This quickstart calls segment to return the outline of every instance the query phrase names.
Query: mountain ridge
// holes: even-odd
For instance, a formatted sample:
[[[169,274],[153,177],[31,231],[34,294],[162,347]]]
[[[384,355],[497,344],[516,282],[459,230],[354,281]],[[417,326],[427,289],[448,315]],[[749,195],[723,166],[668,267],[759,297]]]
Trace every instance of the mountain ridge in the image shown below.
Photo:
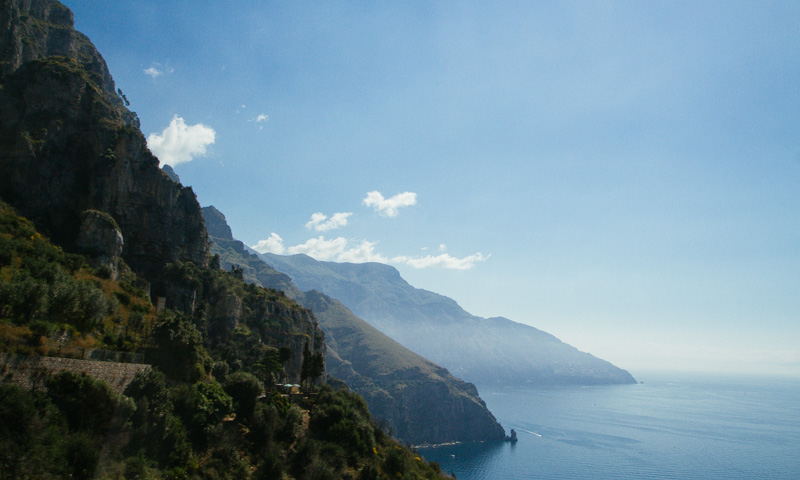
[[[468,313],[454,300],[436,293],[413,287],[405,281],[394,267],[377,263],[358,264],[317,261],[305,255],[284,256],[267,253],[257,255],[278,270],[288,274],[300,289],[317,289],[341,301],[357,315],[413,351],[447,368],[454,374],[478,385],[490,383],[554,385],[569,384],[591,385],[598,384],[635,383],[635,379],[626,371],[588,353],[580,351],[548,333],[503,317],[482,318]]]

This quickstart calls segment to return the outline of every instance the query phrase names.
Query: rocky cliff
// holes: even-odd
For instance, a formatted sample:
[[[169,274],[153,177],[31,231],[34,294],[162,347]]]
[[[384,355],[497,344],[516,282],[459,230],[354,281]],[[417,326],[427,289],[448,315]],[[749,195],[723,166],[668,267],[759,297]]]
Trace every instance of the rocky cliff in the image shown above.
[[[149,293],[154,303],[163,296],[167,307],[209,322],[214,329],[219,325],[236,326],[243,313],[253,311],[244,301],[245,293],[199,282],[195,267],[206,268],[208,260],[208,238],[199,204],[191,188],[183,187],[160,169],[158,159],[148,150],[135,114],[125,108],[104,60],[86,36],[74,30],[72,12],[55,0],[3,0],[0,4],[0,132],[0,197],[33,222],[38,230],[63,249],[87,255],[94,264],[109,266],[114,274],[121,258],[139,277],[149,281]],[[288,346],[294,352],[286,370],[292,378],[298,377],[306,337],[313,352],[324,352],[323,335],[312,313],[287,300],[276,298],[265,302],[261,317],[251,322],[281,325],[264,331],[263,342],[275,347]]]
[[[199,206],[191,189],[180,186],[158,168],[159,161],[148,150],[134,113],[128,111],[115,91],[114,83],[104,61],[87,37],[74,30],[72,13],[58,2],[47,0],[5,0],[0,15],[3,33],[0,40],[0,196],[36,224],[38,229],[68,250],[77,250],[83,212],[91,210],[109,214],[118,226],[123,239],[122,258],[136,271],[154,283],[155,296],[160,294],[159,272],[166,263],[183,260],[205,265],[207,258],[207,238]]]

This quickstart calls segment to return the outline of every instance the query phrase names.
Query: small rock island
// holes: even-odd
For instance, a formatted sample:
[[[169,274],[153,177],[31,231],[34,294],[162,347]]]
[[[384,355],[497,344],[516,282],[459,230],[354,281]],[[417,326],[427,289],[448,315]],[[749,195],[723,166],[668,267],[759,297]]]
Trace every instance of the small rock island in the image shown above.
[[[516,443],[518,440],[516,432],[514,429],[510,429],[510,435],[506,436],[505,439],[506,442]]]

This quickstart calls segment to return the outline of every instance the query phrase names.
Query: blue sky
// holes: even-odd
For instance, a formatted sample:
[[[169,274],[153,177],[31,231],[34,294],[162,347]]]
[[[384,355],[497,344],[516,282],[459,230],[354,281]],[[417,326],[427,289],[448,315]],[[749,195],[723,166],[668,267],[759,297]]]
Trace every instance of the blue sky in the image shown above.
[[[395,265],[412,285],[449,296],[475,315],[505,317],[532,325],[633,372],[657,368],[800,375],[800,28],[800,3],[779,2],[372,2],[69,0],[78,28],[90,37],[106,59],[116,81],[139,116],[150,145],[193,188],[201,205],[214,205],[226,215],[236,237],[249,245],[284,253],[305,252],[324,260],[381,261]]]

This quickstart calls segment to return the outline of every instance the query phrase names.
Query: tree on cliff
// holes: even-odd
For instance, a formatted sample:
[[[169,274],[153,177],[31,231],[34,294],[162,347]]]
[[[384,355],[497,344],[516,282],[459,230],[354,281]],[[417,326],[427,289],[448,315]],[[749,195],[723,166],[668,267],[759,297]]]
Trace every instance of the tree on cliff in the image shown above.
[[[203,345],[203,338],[201,332],[183,315],[170,312],[154,327],[152,338],[155,348],[151,355],[152,363],[163,371],[167,377],[181,381],[193,381],[202,378],[210,368],[211,360]]]
[[[309,349],[309,345],[306,341],[303,354],[303,360],[301,370],[301,385],[308,380],[310,384],[314,384],[317,378],[319,378],[324,373],[325,367],[324,357],[322,353],[318,352],[312,354]]]

